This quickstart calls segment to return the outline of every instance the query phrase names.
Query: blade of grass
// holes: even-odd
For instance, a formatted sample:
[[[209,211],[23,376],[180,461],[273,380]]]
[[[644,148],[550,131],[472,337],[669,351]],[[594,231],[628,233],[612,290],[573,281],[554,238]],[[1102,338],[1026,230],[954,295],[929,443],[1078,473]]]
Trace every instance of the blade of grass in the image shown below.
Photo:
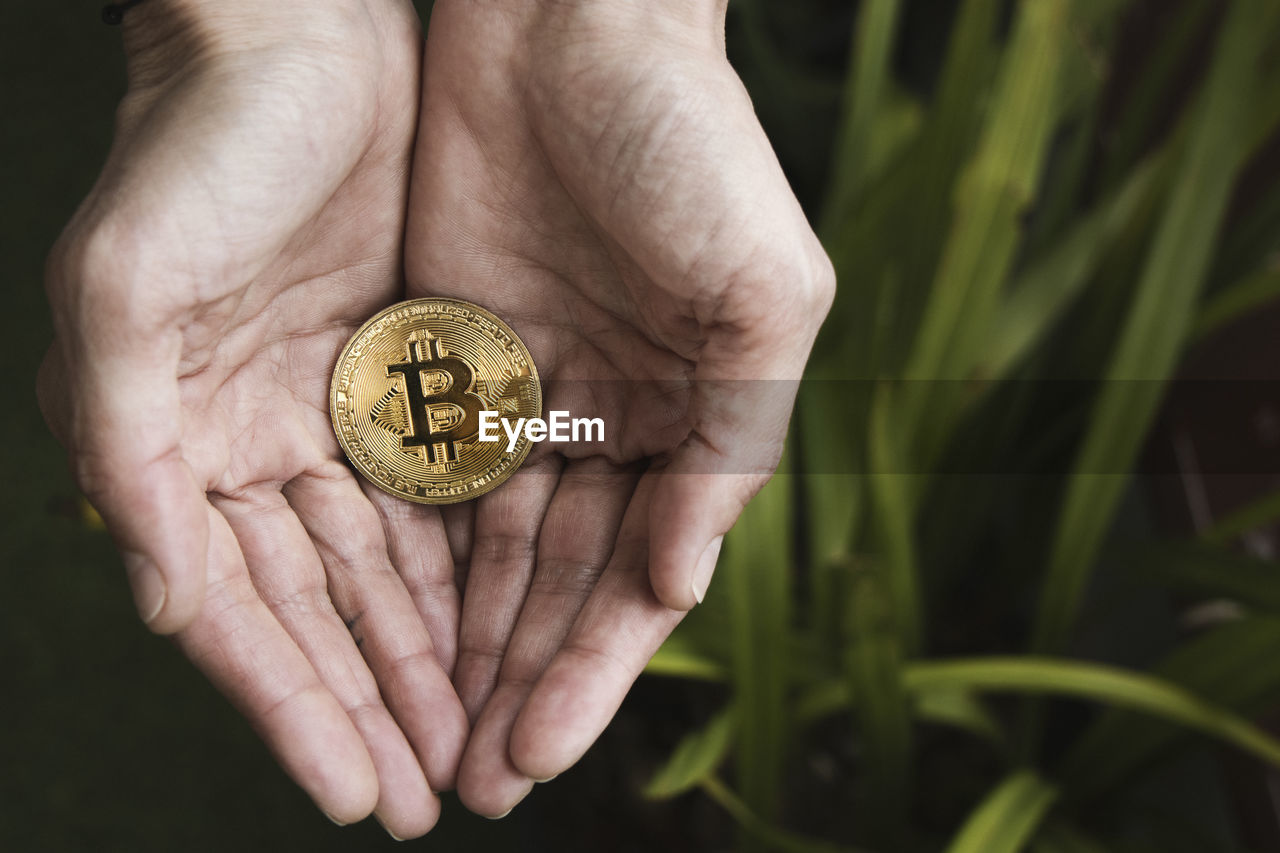
[[[1006,777],[973,811],[947,849],[948,853],[1019,853],[1031,838],[1057,797],[1057,790],[1030,770],[1018,770]]]
[[[1127,478],[1120,473],[1128,470],[1158,404],[1164,380],[1171,374],[1187,330],[1241,158],[1256,65],[1267,28],[1262,25],[1276,9],[1263,0],[1242,0],[1233,6],[1220,37],[1207,84],[1197,104],[1197,120],[1170,199],[1142,275],[1135,300],[1111,363],[1070,481],[1051,551],[1037,617],[1033,648],[1038,651],[1060,648],[1070,630],[1096,553]]]
[[[855,539],[863,512],[864,478],[854,473],[864,466],[856,456],[862,446],[858,425],[865,420],[865,406],[861,406],[861,383],[848,383],[837,380],[810,380],[802,383],[798,394],[796,422],[804,458],[805,475],[801,479],[806,501],[803,518],[809,545],[811,590],[809,598],[810,622],[819,638],[822,651],[839,653],[839,625]],[[833,655],[823,655],[828,664],[840,665]]]
[[[1247,505],[1236,510],[1220,520],[1202,534],[1202,539],[1207,542],[1219,545],[1224,545],[1243,534],[1273,523],[1280,519],[1280,490],[1268,494]]]
[[[999,379],[1008,375],[1045,337],[1070,303],[1079,297],[1099,267],[1106,252],[1130,223],[1140,207],[1167,177],[1168,156],[1156,156],[1136,169],[1119,189],[1071,228],[1044,257],[1031,265],[1011,286],[1009,296],[999,310],[999,318],[993,325],[986,351],[977,373],[985,378]]]
[[[1187,58],[1189,51],[1196,39],[1211,23],[1215,5],[1211,0],[1190,0],[1172,6],[1166,31],[1162,37],[1151,41],[1155,47],[1151,55],[1136,68],[1136,78],[1125,101],[1126,108],[1119,114],[1118,125],[1112,135],[1104,175],[1104,185],[1114,184],[1131,167],[1141,154],[1143,145],[1149,141],[1162,107],[1167,107],[1169,98],[1179,94],[1175,89],[1176,73]]]
[[[932,691],[921,691],[912,697],[913,715],[922,721],[946,726],[968,732],[1001,747],[1006,741],[1001,726],[980,699],[972,691],[949,689]]]
[[[732,744],[736,726],[736,709],[731,705],[716,715],[705,727],[686,736],[682,740],[666,763],[658,770],[643,791],[644,796],[653,799],[667,799],[683,794],[714,774],[728,754]]]
[[[1244,279],[1254,270],[1263,266],[1275,267],[1276,250],[1280,243],[1280,193],[1264,192],[1233,222],[1229,233],[1225,235],[1213,272],[1213,281],[1219,286]],[[1253,103],[1253,118],[1250,126],[1247,159],[1265,158],[1268,145],[1274,142],[1275,136],[1280,130],[1280,63],[1272,62],[1258,88],[1260,94]]]
[[[740,790],[755,813],[770,821],[778,812],[780,775],[787,736],[786,708],[788,631],[791,617],[790,552],[791,495],[792,479],[789,475],[776,475],[748,506],[726,539],[723,570],[729,596],[732,676],[739,721],[736,743],[737,773]]]
[[[920,149],[909,158],[908,172],[911,191],[905,212],[906,220],[895,225],[905,228],[906,242],[892,244],[894,251],[906,249],[902,281],[905,304],[909,309],[932,274],[944,234],[953,212],[947,204],[919,205],[920,198],[938,199],[950,190],[982,124],[993,69],[999,65],[1002,51],[996,42],[1003,4],[997,0],[968,0],[961,5],[954,22],[929,119],[920,137]],[[915,327],[915,311],[907,310],[897,329]]]
[[[890,165],[896,162],[899,157],[918,136],[924,121],[923,105],[914,97],[898,87],[887,85],[880,98],[879,112],[870,130],[863,187],[868,186],[878,179]]]
[[[860,192],[870,172],[870,159],[874,123],[880,112],[881,99],[890,76],[889,64],[900,12],[900,0],[867,0],[861,4],[855,19],[855,28],[846,83],[842,119],[837,132],[833,158],[831,188],[825,200],[819,233],[828,234],[832,224],[842,218],[852,201]]]
[[[1116,20],[1127,4],[1122,0],[1092,0],[1070,4],[1068,26],[1072,37],[1067,40],[1063,66],[1058,75],[1061,122],[1063,126],[1052,146],[1042,186],[1020,253],[1023,257],[1037,257],[1057,236],[1075,211],[1088,183],[1096,143],[1097,127],[1104,112],[1097,106],[1112,67],[1103,57],[1110,54],[1117,28]]]
[[[645,667],[645,674],[649,675],[711,681],[726,681],[729,677],[729,666],[708,656],[676,634],[672,634]]]
[[[1212,696],[1220,706],[1248,715],[1272,704],[1280,694],[1280,669],[1274,664],[1280,657],[1280,619],[1269,616],[1255,616],[1218,626],[1189,639],[1151,670],[1154,676],[1197,695]],[[1110,793],[1188,734],[1184,728],[1123,710],[1108,710],[1078,738],[1055,774],[1062,779],[1072,800],[1085,800]]]
[[[998,0],[966,0],[956,15],[935,97],[928,108],[927,118],[914,143],[857,200],[847,217],[838,218],[824,228],[824,241],[841,282],[827,333],[819,338],[819,352],[847,376],[873,378],[899,371],[922,301],[921,292],[936,265],[940,240],[951,214],[950,206],[933,202],[954,183],[955,174],[968,155],[985,110],[987,88],[1000,51],[995,42],[1002,3]]]
[[[1174,592],[1204,597],[1231,599],[1252,610],[1280,614],[1280,567],[1271,561],[1252,558],[1218,547],[1193,543],[1169,543],[1162,545],[1148,546],[1134,553],[1127,561],[1137,577],[1145,581],[1153,581]]]
[[[912,733],[908,701],[902,686],[902,654],[900,633],[894,618],[892,599],[876,567],[867,566],[857,575],[851,591],[849,624],[851,632],[845,651],[850,696],[856,697],[853,707],[854,717],[865,751],[865,765],[861,781],[866,802],[867,836],[885,843],[894,840],[905,819],[912,758]]]
[[[1213,296],[1248,279],[1262,268],[1275,266],[1277,249],[1280,245],[1280,193],[1271,192],[1264,194],[1237,219],[1233,220],[1231,230],[1224,236],[1222,248],[1217,257],[1212,277],[1217,288]],[[1271,84],[1280,89],[1280,79]]]
[[[881,386],[873,401],[870,417],[870,451],[872,471],[870,486],[878,543],[883,549],[885,564],[884,578],[889,600],[889,618],[895,627],[903,653],[909,656],[918,653],[923,644],[923,616],[919,591],[913,530],[915,513],[911,496],[912,481],[918,478],[905,474],[902,451],[898,441],[901,434],[894,423],[896,412],[888,386]]]
[[[1013,34],[1001,69],[989,119],[976,152],[956,184],[954,202],[955,214],[905,374],[910,380],[967,379],[977,361],[998,304],[998,298],[1012,264],[1022,230],[1021,218],[1033,196],[1041,175],[1055,118],[1055,98],[1045,95],[1054,92],[1062,59],[1068,7],[1064,0],[1047,0],[1019,5]],[[951,424],[935,413],[948,407],[938,383],[910,383],[901,426],[928,458]]]
[[[911,717],[921,722],[963,730],[1002,747],[1005,739],[999,723],[977,696],[967,691],[946,689],[938,691],[922,691],[908,698]],[[853,693],[848,679],[829,679],[811,684],[796,700],[793,716],[801,724],[808,724],[854,708]]]
[[[1261,270],[1234,284],[1228,286],[1208,300],[1200,311],[1192,330],[1192,339],[1201,340],[1219,331],[1233,321],[1264,305],[1280,298],[1280,259],[1275,267]]]
[[[893,408],[888,386],[880,386],[873,400],[870,416],[870,492],[875,543],[884,561],[864,567],[855,577],[849,600],[849,623],[851,634],[846,649],[847,672],[853,696],[859,697],[853,708],[867,751],[867,780],[874,780],[867,789],[869,833],[882,841],[894,840],[905,818],[911,763],[912,741],[908,705],[901,687],[901,661],[921,647],[921,617],[917,584],[913,530],[914,515],[892,423]]]
[[[822,840],[808,838],[779,828],[759,816],[739,797],[717,777],[711,776],[700,783],[703,790],[724,809],[756,840],[771,849],[791,853],[860,853],[857,848],[839,846]]]
[[[1280,766],[1280,742],[1237,714],[1165,679],[1104,665],[1061,659],[1026,656],[912,662],[905,668],[904,685],[908,691],[948,687],[977,691],[990,690],[1069,696],[1094,700],[1113,706],[1141,712],[1214,736],[1274,765]]]

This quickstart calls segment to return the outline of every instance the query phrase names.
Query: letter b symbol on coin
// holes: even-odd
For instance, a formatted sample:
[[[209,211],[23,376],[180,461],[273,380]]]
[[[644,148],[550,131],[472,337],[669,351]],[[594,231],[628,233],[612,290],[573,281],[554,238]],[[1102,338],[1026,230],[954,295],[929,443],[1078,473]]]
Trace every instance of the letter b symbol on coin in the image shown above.
[[[478,419],[484,400],[470,391],[475,376],[468,362],[454,356],[442,356],[439,349],[439,340],[427,334],[425,341],[409,340],[408,345],[408,362],[386,365],[387,377],[402,376],[410,416],[409,433],[400,439],[403,449],[425,448],[427,464],[434,464],[438,461],[437,446],[444,445],[446,461],[458,461],[457,442],[473,438],[478,432]],[[432,417],[447,405],[462,413],[447,426],[440,427]],[[449,381],[445,387],[427,389],[426,377],[434,374],[445,374]],[[422,343],[426,343],[426,358],[422,356]]]

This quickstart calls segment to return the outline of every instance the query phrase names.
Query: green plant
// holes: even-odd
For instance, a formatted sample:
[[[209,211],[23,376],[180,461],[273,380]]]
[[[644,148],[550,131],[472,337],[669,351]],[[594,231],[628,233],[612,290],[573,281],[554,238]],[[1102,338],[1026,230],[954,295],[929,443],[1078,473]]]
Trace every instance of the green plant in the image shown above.
[[[1280,235],[1280,193],[1231,207],[1234,186],[1280,125],[1280,6],[1267,0],[1175,2],[1125,87],[1115,87],[1123,19],[1134,4],[1115,0],[1021,0],[966,0],[958,6],[933,90],[920,94],[898,83],[891,64],[905,2],[865,0],[857,7],[847,79],[840,89],[788,66],[772,42],[763,5],[745,0],[736,7],[749,64],[820,101],[828,91],[843,91],[819,229],[839,272],[840,293],[800,394],[789,460],[727,539],[716,585],[649,666],[651,674],[725,682],[731,696],[723,711],[682,743],[647,791],[665,798],[699,787],[739,820],[747,847],[789,850],[850,849],[781,829],[785,782],[803,772],[788,761],[809,731],[844,717],[855,753],[849,842],[890,850],[1065,851],[1164,849],[1170,821],[1125,805],[1150,767],[1205,733],[1280,766],[1280,744],[1248,720],[1280,698],[1280,572],[1225,550],[1231,536],[1280,516],[1280,499],[1267,498],[1192,543],[1151,544],[1119,552],[1108,543],[1138,455],[1185,346],[1280,293],[1273,250]],[[1104,562],[1146,600],[1164,602],[1169,592],[1231,598],[1244,616],[1190,636],[1169,638],[1146,672],[1072,654],[1078,628],[1106,618],[1106,602],[1086,594]],[[1194,89],[1185,90],[1188,67],[1199,68]],[[1051,380],[1102,377],[1090,385]]]

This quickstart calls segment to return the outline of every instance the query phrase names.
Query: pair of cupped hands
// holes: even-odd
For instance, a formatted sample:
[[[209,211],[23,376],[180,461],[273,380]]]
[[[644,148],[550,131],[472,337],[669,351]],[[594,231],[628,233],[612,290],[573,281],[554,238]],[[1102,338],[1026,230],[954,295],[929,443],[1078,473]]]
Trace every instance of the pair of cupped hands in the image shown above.
[[[478,814],[502,816],[534,786],[573,765],[602,731],[654,650],[706,591],[723,535],[777,464],[799,375],[833,293],[833,274],[723,53],[724,0],[438,0],[425,44],[414,8],[401,0],[149,1],[129,10],[123,29],[130,84],[102,175],[52,252],[47,277],[57,337],[41,373],[41,402],[83,489],[118,542],[142,619],[177,645],[251,721],[285,769],[337,823],[375,816],[399,839],[427,833],[439,816],[437,792],[451,788]],[[336,354],[362,321],[393,302],[429,295],[471,300],[501,316],[527,343],[557,409],[556,382],[592,379],[568,407],[607,422],[604,444],[540,446],[511,481],[475,502],[441,509],[400,501],[363,482],[345,463],[329,423],[328,388]]]

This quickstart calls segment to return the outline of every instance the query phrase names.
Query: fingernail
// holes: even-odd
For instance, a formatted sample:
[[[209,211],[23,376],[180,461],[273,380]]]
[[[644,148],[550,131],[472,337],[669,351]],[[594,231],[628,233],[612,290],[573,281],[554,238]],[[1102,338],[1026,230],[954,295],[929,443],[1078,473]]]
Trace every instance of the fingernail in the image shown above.
[[[391,831],[381,819],[375,815],[375,818],[379,824],[391,839],[398,842],[402,842],[406,839],[401,838]]]
[[[327,818],[334,824],[341,827],[348,825],[341,821],[340,821],[332,815],[322,809],[322,813]]]
[[[540,784],[544,784],[553,780],[558,777],[559,774],[554,774],[554,775],[541,779],[533,779],[534,782]]]
[[[166,601],[166,588],[164,580],[155,564],[144,555],[136,553],[125,553],[124,562],[138,612],[144,623],[150,623],[158,616]]]
[[[514,807],[511,809],[509,809],[503,813],[495,816],[486,816],[488,820],[495,821],[500,820],[506,817],[510,814]]]
[[[697,603],[702,603],[714,572],[723,541],[723,534],[712,539],[704,551],[695,567],[692,579],[692,589]]]

